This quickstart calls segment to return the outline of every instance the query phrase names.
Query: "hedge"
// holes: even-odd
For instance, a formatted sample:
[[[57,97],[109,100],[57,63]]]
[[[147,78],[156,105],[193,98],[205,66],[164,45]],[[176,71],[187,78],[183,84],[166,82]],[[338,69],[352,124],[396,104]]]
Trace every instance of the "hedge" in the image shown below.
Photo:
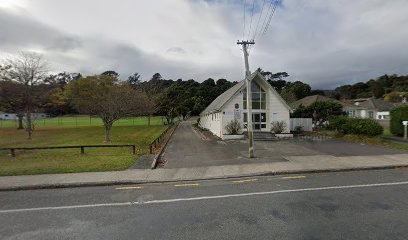
[[[334,118],[329,121],[329,125],[328,128],[332,130],[336,130],[344,134],[351,134],[364,135],[372,137],[380,135],[383,133],[383,128],[379,123],[372,119],[360,119],[352,118],[345,116],[339,116],[341,117]]]
[[[390,130],[393,135],[399,136],[403,136],[404,129],[402,125],[402,121],[408,121],[408,105],[402,105],[391,109],[390,114],[391,119],[390,122]]]

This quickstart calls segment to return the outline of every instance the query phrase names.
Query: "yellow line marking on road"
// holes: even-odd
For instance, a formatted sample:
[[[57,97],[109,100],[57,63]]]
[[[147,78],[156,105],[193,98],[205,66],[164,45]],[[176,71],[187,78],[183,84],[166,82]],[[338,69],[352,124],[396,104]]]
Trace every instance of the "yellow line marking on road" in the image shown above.
[[[282,179],[299,179],[306,178],[306,176],[289,176],[285,177],[282,177]]]
[[[143,189],[143,187],[139,186],[132,186],[130,187],[119,187],[115,189],[118,190],[124,190],[139,189]]]
[[[201,184],[177,184],[173,186],[178,187],[185,187],[194,186],[198,186]]]
[[[247,179],[243,180],[233,181],[235,183],[241,183],[250,182],[254,182],[258,180],[256,179]]]

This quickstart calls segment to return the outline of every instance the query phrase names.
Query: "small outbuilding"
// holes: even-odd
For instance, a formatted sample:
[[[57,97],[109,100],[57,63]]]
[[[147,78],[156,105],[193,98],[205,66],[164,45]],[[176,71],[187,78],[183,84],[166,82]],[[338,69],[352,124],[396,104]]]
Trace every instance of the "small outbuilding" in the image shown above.
[[[242,130],[246,132],[247,126],[247,102],[246,85],[245,80],[242,80],[216,98],[200,115],[200,120],[199,124],[201,128],[207,129],[217,136],[222,138],[227,133],[225,128],[228,123],[236,119],[242,126]],[[285,133],[289,133],[289,121],[291,108],[285,101],[257,70],[251,76],[252,114],[253,128],[254,132],[270,132],[272,122],[283,121],[286,123]]]

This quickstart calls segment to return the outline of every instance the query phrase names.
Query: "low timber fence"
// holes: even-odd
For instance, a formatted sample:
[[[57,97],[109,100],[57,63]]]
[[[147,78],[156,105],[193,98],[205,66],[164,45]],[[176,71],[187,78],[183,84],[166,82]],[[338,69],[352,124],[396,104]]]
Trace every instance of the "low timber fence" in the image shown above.
[[[36,150],[55,149],[71,149],[76,148],[80,149],[80,154],[85,154],[85,148],[109,148],[128,147],[132,147],[132,152],[134,156],[136,153],[136,145],[132,144],[120,144],[118,145],[84,145],[66,146],[62,146],[42,147],[14,147],[0,148],[0,150],[9,150],[12,157],[16,157],[16,150]]]
[[[160,143],[165,137],[167,133],[172,127],[176,125],[176,124],[172,123],[174,124],[170,124],[160,135],[149,144],[149,150],[150,154],[152,154],[154,149],[158,147]]]

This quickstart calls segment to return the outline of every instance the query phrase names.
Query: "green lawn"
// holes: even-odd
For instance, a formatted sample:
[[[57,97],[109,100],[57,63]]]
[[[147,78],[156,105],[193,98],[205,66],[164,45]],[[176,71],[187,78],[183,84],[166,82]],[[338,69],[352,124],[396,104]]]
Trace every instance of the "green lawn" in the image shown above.
[[[85,149],[85,154],[81,155],[79,149],[36,150],[32,151],[16,151],[17,157],[9,157],[9,151],[0,151],[0,175],[15,175],[34,174],[57,173],[99,171],[124,170],[131,166],[138,157],[148,152],[148,144],[161,134],[167,127],[163,125],[143,126],[122,126],[119,124],[111,129],[111,144],[136,144],[137,148],[137,154],[133,156],[131,147],[121,148],[101,148]],[[82,145],[86,144],[91,145],[103,144],[104,136],[104,131],[102,126],[72,127],[52,127],[48,125],[47,127],[37,127],[33,133],[33,140],[27,140],[25,130],[17,130],[13,127],[7,128],[0,128],[0,146],[5,147],[65,146],[70,145]]]
[[[385,128],[384,129],[383,136],[393,136],[393,135],[390,131],[389,129]]]
[[[343,139],[354,142],[362,143],[371,145],[380,146],[398,149],[403,150],[407,150],[408,152],[408,145],[406,144],[396,143],[382,139],[379,137],[371,137],[355,135],[347,135],[343,136]]]
[[[40,119],[34,121],[35,128],[58,127],[71,127],[94,126],[103,126],[101,119],[96,117],[82,116],[72,116],[68,117],[64,116],[65,117],[56,117],[52,118]],[[115,122],[113,126],[131,126],[148,125],[148,117],[135,117],[133,118],[129,118],[121,119]],[[17,121],[13,120],[0,120],[0,128],[17,128]],[[163,125],[163,118],[159,116],[154,116],[156,117],[151,117],[151,125]]]

